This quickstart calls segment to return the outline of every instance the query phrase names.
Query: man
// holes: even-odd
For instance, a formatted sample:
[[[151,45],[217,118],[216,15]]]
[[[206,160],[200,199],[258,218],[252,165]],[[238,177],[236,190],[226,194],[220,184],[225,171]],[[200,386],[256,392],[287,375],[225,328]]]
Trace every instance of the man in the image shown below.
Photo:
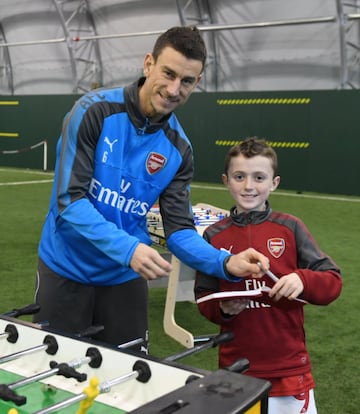
[[[215,249],[203,240],[195,230],[189,197],[189,188],[193,175],[193,157],[191,145],[173,111],[187,100],[200,81],[206,58],[205,45],[198,30],[193,27],[173,27],[157,39],[152,53],[146,53],[144,60],[144,77],[124,88],[101,89],[84,95],[65,118],[58,145],[54,184],[49,211],[44,226],[39,247],[39,264],[35,300],[42,308],[33,321],[47,320],[52,328],[77,333],[93,325],[101,325],[105,328],[95,338],[113,344],[122,344],[138,338],[147,339],[148,280],[166,276],[171,270],[171,266],[157,251],[150,247],[151,241],[147,231],[146,214],[158,199],[168,246],[172,253],[188,265],[218,277],[236,281],[244,274],[262,274],[256,263],[261,262],[266,270],[268,262],[264,256],[251,249],[236,255]]]

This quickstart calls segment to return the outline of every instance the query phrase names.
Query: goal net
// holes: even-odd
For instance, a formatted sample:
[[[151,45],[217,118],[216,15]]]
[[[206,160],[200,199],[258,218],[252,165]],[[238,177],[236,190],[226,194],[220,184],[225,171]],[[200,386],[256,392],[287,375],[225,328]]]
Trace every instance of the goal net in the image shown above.
[[[0,154],[4,156],[11,156],[11,158],[5,157],[1,157],[2,164],[6,164],[7,166],[35,168],[39,168],[39,163],[41,163],[41,168],[43,171],[47,171],[48,165],[48,157],[47,159],[48,151],[48,145],[47,140],[43,140],[35,144],[25,148],[8,150],[0,150]],[[34,152],[34,151],[36,152],[36,157]]]

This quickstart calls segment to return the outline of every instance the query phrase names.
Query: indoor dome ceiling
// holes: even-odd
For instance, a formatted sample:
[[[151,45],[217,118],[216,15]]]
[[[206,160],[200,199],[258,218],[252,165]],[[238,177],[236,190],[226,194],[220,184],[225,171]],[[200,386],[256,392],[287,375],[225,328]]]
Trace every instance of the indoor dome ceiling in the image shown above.
[[[110,86],[127,84],[142,74],[143,56],[152,46],[158,34],[172,26],[195,24],[202,30],[207,44],[209,57],[200,91],[235,91],[360,88],[359,64],[359,7],[357,1],[287,0],[213,0],[159,0],[155,1],[135,0],[14,0],[1,0],[0,29],[0,94],[61,94],[82,93],[98,86]]]

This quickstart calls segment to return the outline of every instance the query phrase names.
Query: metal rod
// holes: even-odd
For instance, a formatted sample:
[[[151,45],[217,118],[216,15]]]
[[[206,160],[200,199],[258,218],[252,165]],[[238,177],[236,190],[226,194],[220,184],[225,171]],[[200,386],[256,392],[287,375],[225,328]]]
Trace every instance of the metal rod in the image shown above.
[[[142,338],[138,338],[134,340],[131,340],[131,341],[118,345],[119,350],[120,349],[124,349],[127,348],[140,344],[144,342],[144,339]]]
[[[197,26],[200,31],[209,31],[228,30],[243,29],[263,27],[283,26],[288,25],[295,25],[306,24],[323,23],[332,22],[336,21],[336,16],[326,16],[324,17],[286,20],[270,21],[251,23],[240,24],[220,25],[213,24],[204,26],[200,25]],[[117,34],[101,35],[92,36],[76,37],[72,39],[75,41],[92,40],[97,39],[95,40],[114,38],[134,37],[143,36],[154,35],[158,35],[164,32],[164,30],[155,30],[157,31],[142,32],[138,32]]]
[[[32,376],[25,378],[13,383],[9,384],[8,386],[11,390],[15,389],[42,379],[47,378],[58,373],[59,369],[60,368],[54,368],[49,370],[41,372]],[[83,358],[75,360],[69,362],[68,365],[71,368],[77,368],[91,361],[91,357],[83,357]]]
[[[336,21],[336,16],[325,16],[321,17],[298,19],[280,20],[272,21],[268,21],[252,23],[239,24],[223,25],[218,25],[198,26],[198,30],[203,31],[226,30],[243,29],[265,27],[283,26],[292,25],[310,24],[321,23],[325,23],[332,22]]]
[[[131,372],[120,377],[107,381],[102,382],[99,386],[100,393],[106,393],[110,391],[113,386],[118,385],[131,379],[136,378],[139,376],[139,372],[135,370]]]
[[[336,21],[336,16],[326,16],[322,17],[282,20],[240,24],[220,25],[200,25],[196,27],[201,31],[237,30],[242,29],[274,27],[292,25],[327,23]],[[120,33],[100,35],[86,36],[82,37],[78,36],[72,37],[71,40],[75,42],[81,41],[96,40],[119,38],[135,37],[157,35],[162,33],[166,30],[156,30],[152,31]],[[21,46],[63,43],[68,40],[64,37],[60,38],[34,41],[30,41],[0,43],[0,47]],[[360,18],[360,14],[350,14],[352,19]]]
[[[0,43],[0,47],[4,47],[21,46],[37,45],[42,44],[61,43],[65,42],[67,40],[64,38],[59,38],[55,39],[39,40],[30,41],[14,42]]]
[[[234,336],[232,332],[225,332],[209,338],[209,340],[203,343],[175,354],[164,358],[164,361],[172,362],[199,352],[209,348],[212,348],[222,343],[232,340]]]
[[[31,354],[48,348],[48,346],[47,344],[43,344],[43,345],[36,346],[28,349],[11,354],[8,355],[0,358],[0,364],[16,359],[22,356]]]
[[[48,414],[59,410],[67,407],[83,400],[88,397],[86,393],[81,393],[74,396],[34,413],[32,414]],[[136,370],[122,376],[109,381],[105,381],[99,385],[99,394],[109,392],[114,385],[117,385],[130,379],[135,378],[140,374]]]
[[[340,57],[340,77],[339,81],[340,81],[341,88],[344,88],[348,81],[348,70],[347,61],[346,38],[346,17],[343,12],[343,6],[341,0],[336,0],[337,13],[339,20],[339,35]]]
[[[87,398],[87,396],[85,393],[81,393],[77,395],[76,395],[65,400],[48,407],[35,412],[32,414],[47,414],[51,413],[55,411],[58,411],[69,406],[81,401]]]
[[[40,380],[51,376],[56,374],[59,370],[58,368],[53,368],[55,369],[48,370],[23,379],[13,383],[9,384],[8,387],[13,390],[15,389],[23,386]]]

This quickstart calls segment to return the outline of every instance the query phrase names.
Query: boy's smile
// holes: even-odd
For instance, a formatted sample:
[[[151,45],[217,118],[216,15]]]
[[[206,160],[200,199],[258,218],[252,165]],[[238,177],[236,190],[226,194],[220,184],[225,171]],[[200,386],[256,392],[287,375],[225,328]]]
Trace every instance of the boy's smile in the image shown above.
[[[237,213],[253,211],[261,211],[265,209],[265,203],[269,196],[270,192],[274,191],[280,183],[280,176],[273,177],[274,172],[270,160],[263,156],[255,156],[247,159],[244,155],[240,155],[232,158],[228,170],[227,175],[223,174],[223,181],[229,190],[236,203]]]

